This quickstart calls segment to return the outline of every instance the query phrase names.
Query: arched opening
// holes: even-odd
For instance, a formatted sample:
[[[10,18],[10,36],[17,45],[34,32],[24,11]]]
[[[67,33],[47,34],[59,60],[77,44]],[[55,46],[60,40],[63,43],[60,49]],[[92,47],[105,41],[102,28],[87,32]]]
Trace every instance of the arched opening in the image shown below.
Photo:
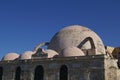
[[[37,66],[35,69],[35,75],[34,73],[35,77],[34,75],[34,80],[43,80],[44,78],[44,70],[42,66]]]
[[[66,65],[62,65],[64,66],[61,66],[60,71],[60,80],[68,80],[68,69]]]
[[[84,39],[78,46],[80,48],[88,41],[90,41],[91,47],[91,49],[95,49],[95,45],[93,39],[90,37],[88,37]]]
[[[78,48],[82,49],[83,52],[87,55],[95,55],[96,53],[96,47],[92,37],[86,37],[78,46]],[[90,48],[85,48],[82,46],[86,45],[88,46],[85,46]],[[89,42],[89,44],[85,44],[88,43]]]
[[[21,73],[21,69],[22,68],[18,67],[17,66],[15,76],[15,80],[20,80]]]
[[[0,68],[0,80],[2,80],[3,72],[3,68],[1,66]]]

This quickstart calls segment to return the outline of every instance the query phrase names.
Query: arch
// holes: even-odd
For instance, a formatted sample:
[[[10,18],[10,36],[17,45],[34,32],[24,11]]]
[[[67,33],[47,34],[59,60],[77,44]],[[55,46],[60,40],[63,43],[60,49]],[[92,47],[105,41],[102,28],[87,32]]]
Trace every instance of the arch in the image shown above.
[[[95,45],[93,39],[90,37],[85,38],[83,41],[82,41],[78,47],[80,48],[88,41],[90,41],[91,47],[91,49],[95,49]]]
[[[36,67],[35,70],[34,76],[34,80],[43,80],[44,78],[44,68],[40,65]]]
[[[3,74],[3,69],[4,68],[0,67],[0,80],[2,80]]]
[[[43,46],[48,46],[49,44],[49,42],[44,42],[39,44],[33,49],[35,50],[32,50],[37,52],[37,50]]]
[[[60,69],[60,80],[68,80],[68,69],[66,65],[62,65]]]
[[[49,42],[44,42],[39,44],[34,48],[33,52],[34,52],[36,53],[32,55],[33,57],[38,56],[45,56],[43,57],[49,56],[45,53],[44,52],[42,48],[44,46],[48,46],[49,44]]]
[[[96,47],[94,42],[92,38],[93,37],[87,37],[78,45],[79,46],[77,47],[81,49],[83,46],[84,44],[85,46],[85,42],[86,44],[89,40],[91,47],[90,49],[82,49],[85,54],[88,55],[95,55],[96,53]]]
[[[19,67],[16,68],[15,76],[15,80],[20,80],[21,72],[21,68]]]

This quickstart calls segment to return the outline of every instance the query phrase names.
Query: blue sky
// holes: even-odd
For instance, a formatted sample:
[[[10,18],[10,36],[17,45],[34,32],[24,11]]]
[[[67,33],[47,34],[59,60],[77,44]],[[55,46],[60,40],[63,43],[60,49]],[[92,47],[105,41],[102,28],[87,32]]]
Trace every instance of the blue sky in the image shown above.
[[[109,45],[115,47],[116,47],[120,46],[120,1],[118,0],[69,0],[43,0],[45,1],[39,0],[0,0],[0,58],[6,54],[10,52],[15,52],[21,55],[24,51],[29,50],[33,50],[34,47],[38,44],[42,42],[50,41],[50,40],[54,34],[62,28],[66,26],[77,24],[88,27],[89,28],[96,32],[102,39],[104,43],[104,45]]]

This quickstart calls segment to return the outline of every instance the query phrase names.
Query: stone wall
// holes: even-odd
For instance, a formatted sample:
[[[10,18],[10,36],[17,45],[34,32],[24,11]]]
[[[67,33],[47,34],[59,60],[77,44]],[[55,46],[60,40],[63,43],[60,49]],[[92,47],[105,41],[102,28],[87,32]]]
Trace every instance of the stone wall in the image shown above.
[[[67,80],[120,80],[118,77],[120,74],[120,72],[118,68],[115,60],[106,58],[106,56],[102,55],[99,55],[95,56],[85,56],[77,57],[59,58],[48,58],[50,59],[44,58],[35,59],[25,60],[7,61],[1,61],[0,63],[0,67],[4,68],[3,69],[3,73],[2,80],[15,80],[16,74],[16,70],[19,66],[21,70],[20,79],[18,80],[34,80],[35,74],[35,69],[40,66],[43,68],[43,76],[44,80],[60,80],[61,75],[60,72],[62,73],[61,71],[61,67],[64,66],[65,66],[67,70],[67,75],[66,73]]]

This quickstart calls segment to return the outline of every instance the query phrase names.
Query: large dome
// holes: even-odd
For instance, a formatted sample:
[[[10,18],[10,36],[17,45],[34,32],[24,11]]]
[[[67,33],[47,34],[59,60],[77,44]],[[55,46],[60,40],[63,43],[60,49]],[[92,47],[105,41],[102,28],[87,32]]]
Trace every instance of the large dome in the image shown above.
[[[74,26],[69,26],[64,28],[55,34],[51,40],[49,45],[48,48],[48,49],[52,49],[58,52],[59,53],[64,49],[71,46],[79,47],[81,49],[88,49],[95,48],[95,53],[93,54],[105,54],[105,49],[102,41],[98,35],[96,33],[89,29],[88,28],[77,25],[72,25]],[[88,41],[86,40],[91,39],[91,41]]]
[[[10,60],[14,60],[18,58],[19,56],[19,54],[15,53],[9,53],[5,55],[2,59],[2,61]]]

